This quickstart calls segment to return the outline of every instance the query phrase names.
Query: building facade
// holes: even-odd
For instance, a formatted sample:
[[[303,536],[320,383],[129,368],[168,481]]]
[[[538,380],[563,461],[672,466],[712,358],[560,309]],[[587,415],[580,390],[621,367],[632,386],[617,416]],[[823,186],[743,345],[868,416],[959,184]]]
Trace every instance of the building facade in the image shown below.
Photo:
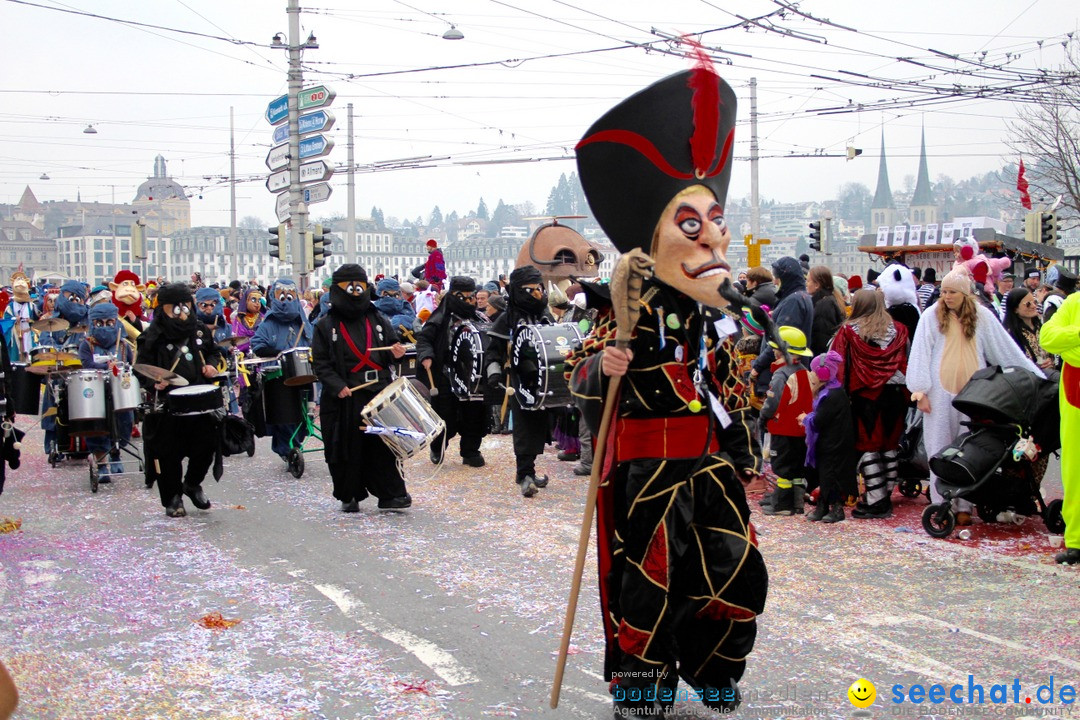
[[[131,220],[126,220],[124,225],[110,218],[96,218],[83,225],[63,227],[59,229],[59,236],[54,242],[60,272],[65,276],[87,282],[92,286],[109,283],[119,270],[126,269],[136,271],[142,279],[160,277],[176,279],[176,264],[172,249],[171,239],[148,227],[146,240],[147,256],[146,261],[135,261],[131,254]]]
[[[56,246],[41,229],[24,220],[2,220],[0,224],[0,285],[6,285],[11,275],[22,266],[23,271],[31,278],[42,277],[52,273],[58,273]]]

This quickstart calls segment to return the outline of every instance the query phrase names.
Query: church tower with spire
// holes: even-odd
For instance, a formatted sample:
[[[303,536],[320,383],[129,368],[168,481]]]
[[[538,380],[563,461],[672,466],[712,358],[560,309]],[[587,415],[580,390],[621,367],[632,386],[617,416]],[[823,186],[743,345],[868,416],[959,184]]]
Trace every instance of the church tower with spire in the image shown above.
[[[871,231],[875,231],[878,227],[887,226],[891,228],[896,224],[897,214],[889,182],[887,168],[884,140],[884,133],[882,129],[881,150],[877,187],[871,206]]]
[[[939,209],[933,199],[927,161],[925,139],[925,128],[922,132],[920,158],[916,186],[910,202],[908,217],[910,224],[926,225],[939,222]]]

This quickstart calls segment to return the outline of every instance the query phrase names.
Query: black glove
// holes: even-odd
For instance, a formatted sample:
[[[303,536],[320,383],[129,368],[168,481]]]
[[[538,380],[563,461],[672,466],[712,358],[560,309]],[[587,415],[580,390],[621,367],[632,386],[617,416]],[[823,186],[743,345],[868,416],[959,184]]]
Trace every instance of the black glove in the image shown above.
[[[496,393],[500,393],[505,391],[504,384],[504,377],[502,373],[493,373],[488,376],[487,380],[489,388]]]

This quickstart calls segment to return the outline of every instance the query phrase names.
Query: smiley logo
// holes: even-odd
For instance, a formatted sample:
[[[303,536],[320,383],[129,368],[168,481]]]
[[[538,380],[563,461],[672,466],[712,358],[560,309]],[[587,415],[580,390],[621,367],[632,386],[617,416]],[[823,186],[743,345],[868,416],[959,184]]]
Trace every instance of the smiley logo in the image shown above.
[[[863,709],[868,707],[873,704],[876,698],[876,688],[870,681],[860,678],[849,687],[848,692],[848,696],[849,700],[853,706]]]

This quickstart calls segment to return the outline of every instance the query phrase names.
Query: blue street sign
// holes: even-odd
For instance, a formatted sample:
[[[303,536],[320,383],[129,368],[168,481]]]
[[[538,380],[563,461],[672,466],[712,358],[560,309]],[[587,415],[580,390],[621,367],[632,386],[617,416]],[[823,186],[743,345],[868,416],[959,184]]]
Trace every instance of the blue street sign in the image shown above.
[[[269,103],[266,110],[265,116],[268,122],[272,125],[276,125],[288,118],[288,95],[282,95]]]
[[[333,141],[320,134],[301,139],[299,143],[299,157],[301,160],[311,158],[320,157],[329,153],[334,145]]]
[[[327,130],[334,126],[335,119],[332,114],[324,110],[319,110],[314,112],[298,116],[299,135]],[[275,127],[273,134],[272,144],[277,145],[284,142],[288,137],[288,124]]]

